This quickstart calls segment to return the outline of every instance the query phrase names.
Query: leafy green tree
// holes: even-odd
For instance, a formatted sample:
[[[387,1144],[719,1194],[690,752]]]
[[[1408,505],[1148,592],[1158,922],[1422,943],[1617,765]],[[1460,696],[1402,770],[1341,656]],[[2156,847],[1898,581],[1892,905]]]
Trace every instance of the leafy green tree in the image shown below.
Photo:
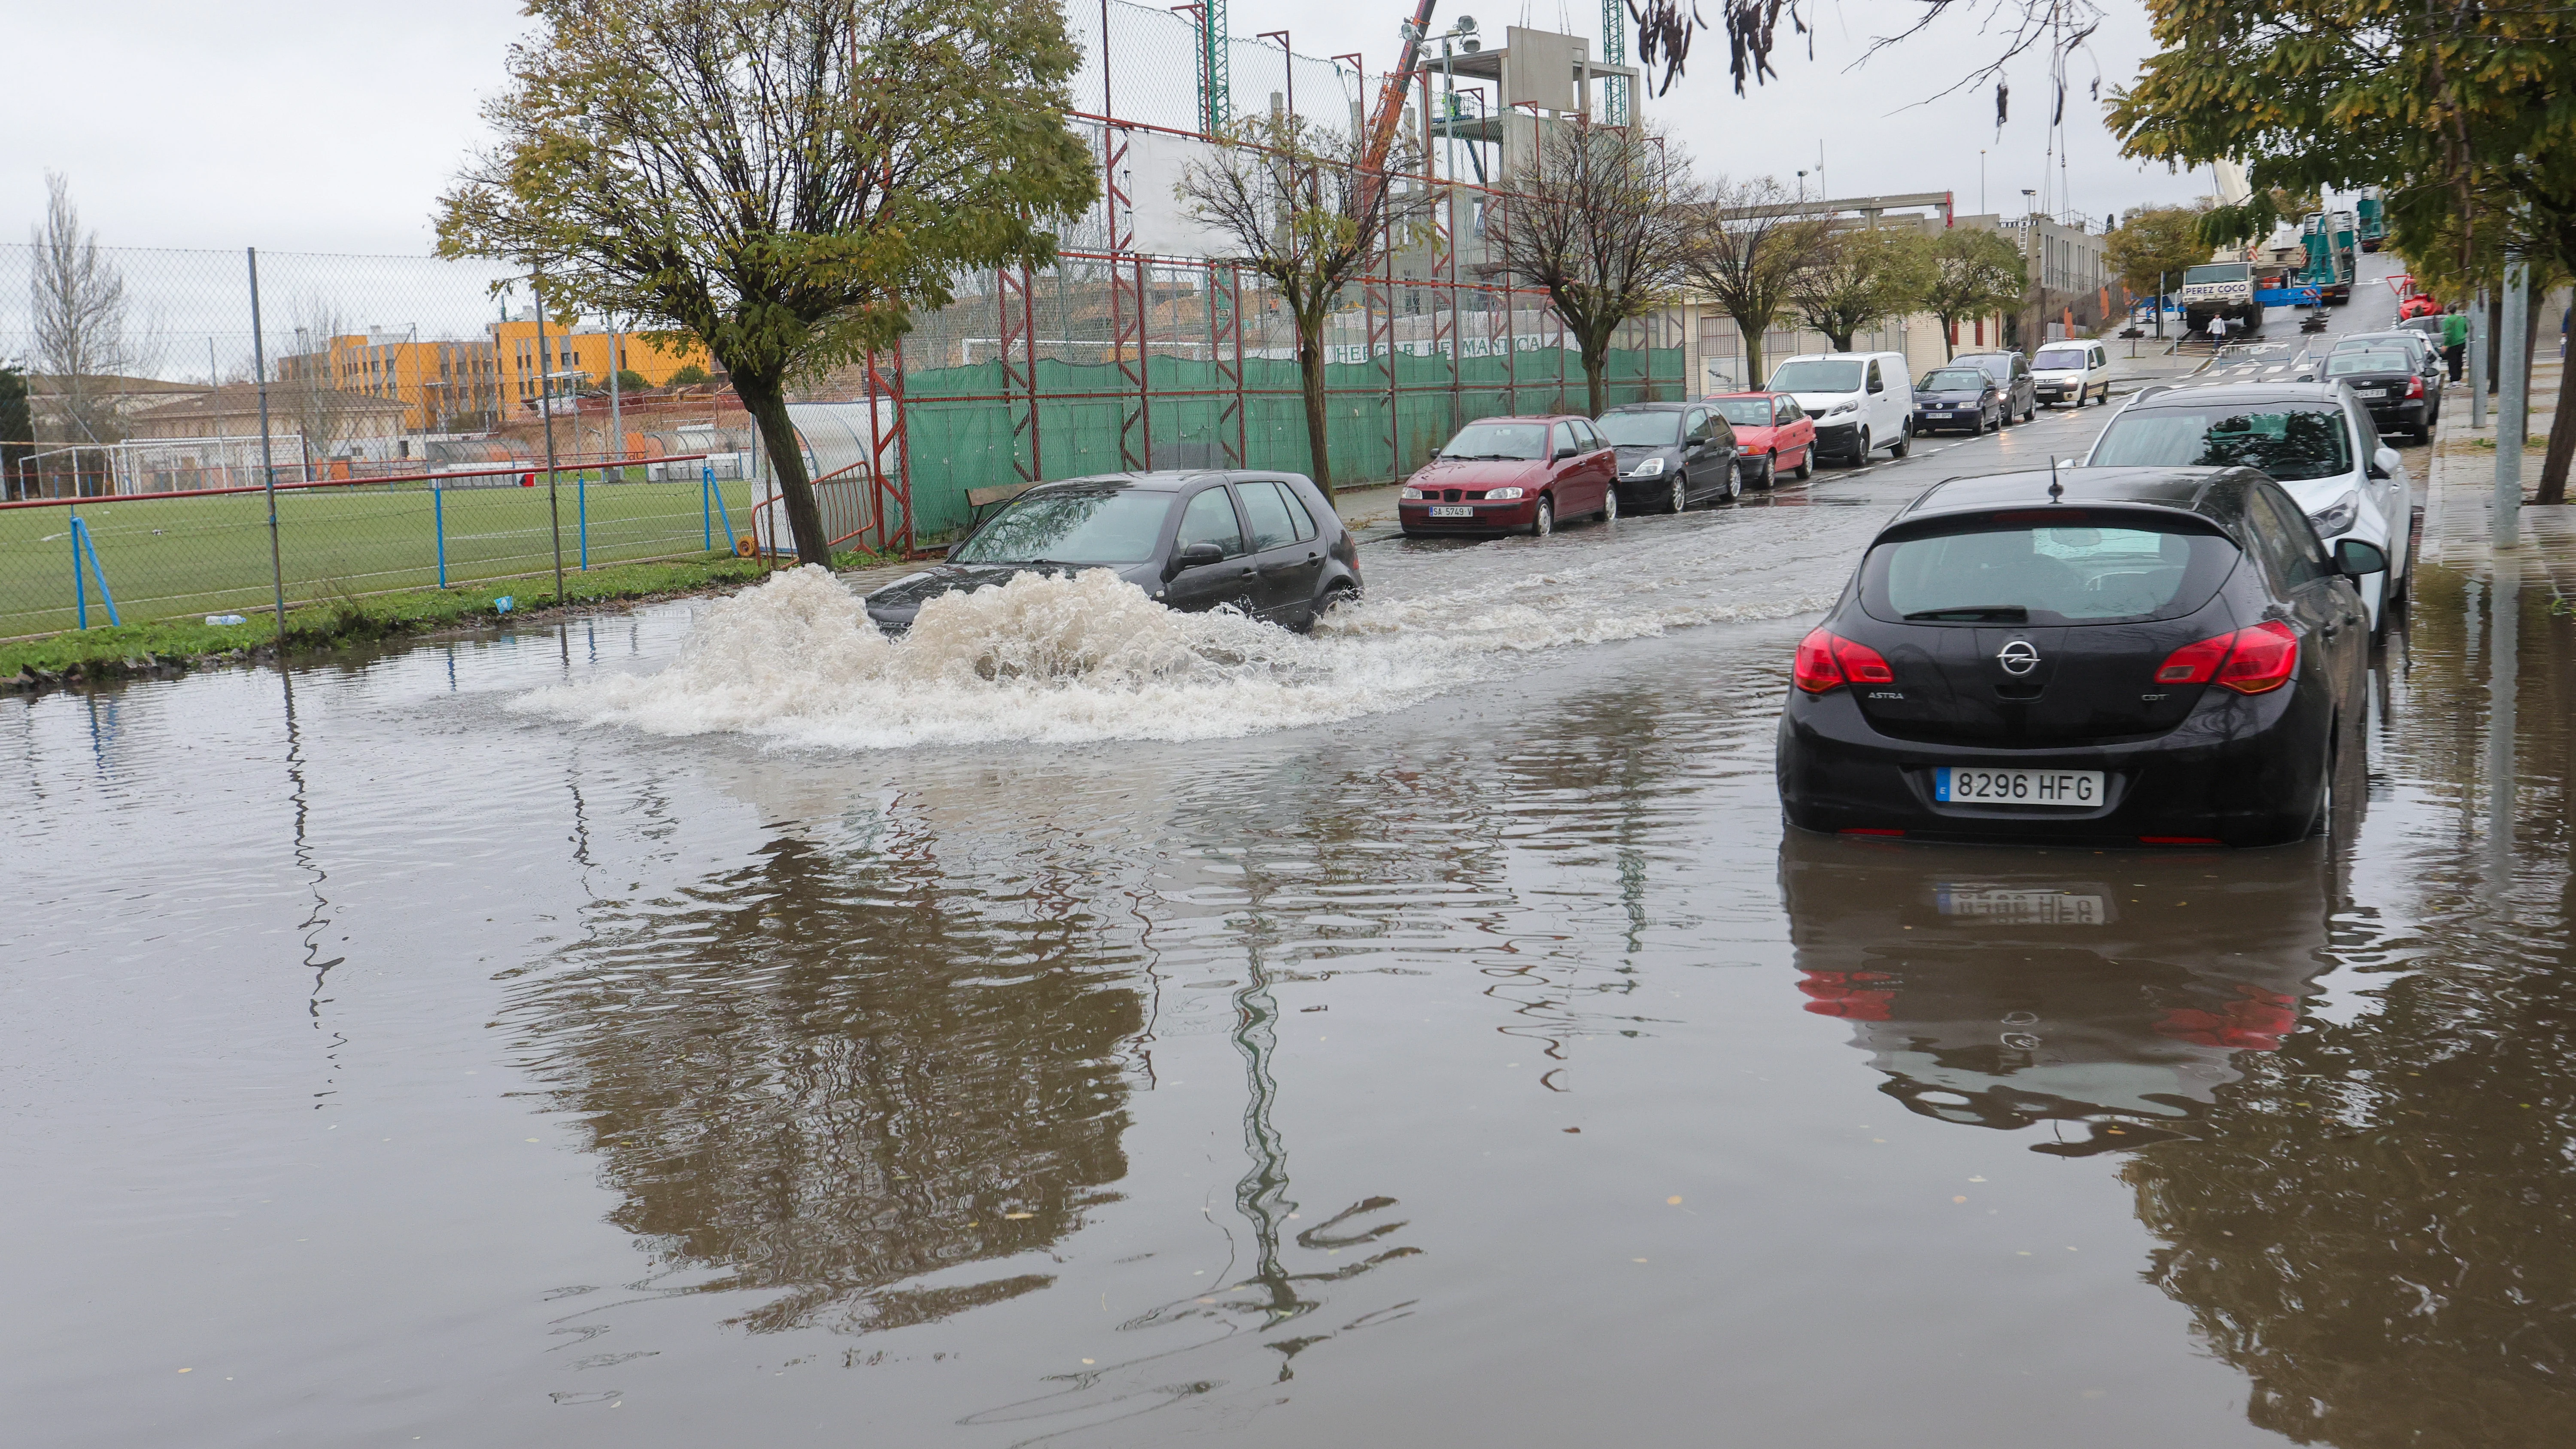
[[[1932,243],[1932,278],[1921,305],[1940,320],[1946,357],[1955,356],[1955,334],[1959,323],[2021,305],[2028,291],[2027,262],[2019,246],[1997,232],[1981,228],[1955,228],[1943,231]]]
[[[2184,270],[2210,261],[2214,246],[2203,233],[2202,223],[2209,213],[2200,207],[2146,207],[2131,212],[2105,239],[2105,257],[2129,292],[2146,297],[2178,286]]]
[[[1329,495],[1333,489],[1328,440],[1322,332],[1348,285],[1361,279],[1391,240],[1425,214],[1426,195],[1394,181],[1417,163],[1402,143],[1374,172],[1364,166],[1366,136],[1343,133],[1285,113],[1244,118],[1207,158],[1190,163],[1174,189],[1185,210],[1232,247],[1227,260],[1268,280],[1289,312],[1295,333],[1313,479]]]
[[[538,33],[510,53],[511,86],[485,109],[499,144],[467,165],[438,205],[440,253],[502,258],[534,269],[551,312],[624,314],[663,324],[655,340],[697,339],[723,366],[761,431],[801,560],[829,565],[828,540],[785,404],[788,382],[885,348],[909,328],[911,309],[945,306],[961,270],[1049,262],[1056,242],[1040,220],[1088,207],[1098,189],[1087,146],[1064,122],[1077,55],[1057,6],[936,0],[529,0]]]
[[[1792,289],[1792,301],[1803,323],[1828,337],[1836,351],[1850,351],[1856,333],[1923,308],[1938,274],[1931,239],[1916,231],[1870,228],[1830,233],[1820,238]]]
[[[2245,158],[2250,182],[2298,195],[2379,185],[2388,206],[2392,241],[2415,255],[2446,228],[2466,267],[2476,247],[2481,208],[2513,230],[2511,242],[2569,272],[2576,266],[2576,78],[2576,9],[2558,5],[2466,4],[2416,7],[2393,0],[2270,0],[2251,8],[2229,0],[2150,0],[2154,34],[2161,50],[2146,60],[2136,85],[2113,93],[2110,118],[2128,154],[2182,165]],[[2562,389],[2554,430],[2576,427],[2576,390]],[[2564,489],[2566,464],[2544,469],[2543,488]]]
[[[1699,193],[1689,174],[1688,154],[1642,128],[1542,123],[1539,143],[1507,179],[1501,223],[1487,230],[1492,272],[1544,294],[1576,342],[1587,385],[1587,414],[1597,416],[1607,409],[1606,358],[1620,328],[1663,307],[1684,278]]]

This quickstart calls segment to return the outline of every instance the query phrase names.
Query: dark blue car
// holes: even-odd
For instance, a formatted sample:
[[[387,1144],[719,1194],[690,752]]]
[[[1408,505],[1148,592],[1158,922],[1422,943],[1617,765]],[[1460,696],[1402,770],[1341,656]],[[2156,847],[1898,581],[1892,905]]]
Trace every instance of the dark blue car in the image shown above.
[[[1914,430],[1918,435],[1948,429],[1982,433],[1990,428],[2000,432],[2009,410],[2004,394],[1987,372],[1977,366],[1953,364],[1929,373],[1914,389]]]

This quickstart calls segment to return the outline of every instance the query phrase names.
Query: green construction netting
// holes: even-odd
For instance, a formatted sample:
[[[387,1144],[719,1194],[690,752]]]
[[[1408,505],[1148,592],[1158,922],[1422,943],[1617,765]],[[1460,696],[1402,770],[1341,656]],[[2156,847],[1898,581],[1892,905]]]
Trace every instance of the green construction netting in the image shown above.
[[[1331,469],[1337,484],[1387,481],[1421,464],[1459,425],[1479,417],[1516,412],[1582,411],[1586,401],[1580,363],[1569,351],[1546,349],[1518,353],[1515,367],[1501,357],[1469,357],[1453,368],[1447,356],[1397,355],[1391,393],[1383,362],[1327,365]],[[1124,469],[1121,436],[1131,410],[1142,414],[1128,437],[1158,467],[1222,466],[1226,460],[1221,430],[1227,406],[1216,367],[1205,360],[1150,357],[1142,409],[1119,365],[1037,361],[1037,453],[1040,477],[1051,479]],[[1019,482],[1028,444],[1013,431],[1027,404],[1003,396],[1004,376],[999,362],[907,372],[905,416],[916,536],[932,538],[969,522],[967,491]],[[1243,363],[1242,438],[1246,466],[1313,473],[1294,361],[1249,358]],[[1683,354],[1680,348],[1613,349],[1607,367],[1609,404],[1678,398],[1683,387]]]

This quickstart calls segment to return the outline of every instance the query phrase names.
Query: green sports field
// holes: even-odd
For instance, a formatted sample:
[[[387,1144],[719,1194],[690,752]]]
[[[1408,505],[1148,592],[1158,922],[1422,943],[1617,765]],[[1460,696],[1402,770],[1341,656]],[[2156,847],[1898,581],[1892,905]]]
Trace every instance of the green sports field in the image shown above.
[[[0,639],[76,627],[71,516],[82,519],[123,622],[266,608],[272,596],[266,503],[260,494],[205,497],[124,496],[81,500],[77,506],[0,507]],[[456,488],[434,493],[415,484],[285,491],[278,495],[281,559],[289,603],[436,585],[442,522],[449,584],[551,573],[554,555],[547,494],[542,486]],[[566,568],[580,566],[585,512],[588,558],[593,565],[701,553],[708,543],[699,482],[580,483],[566,474],[558,492]],[[735,536],[750,534],[755,484],[734,480],[717,484]],[[107,622],[95,577],[87,579],[91,624]],[[726,548],[726,517],[719,516],[712,528],[714,547]]]

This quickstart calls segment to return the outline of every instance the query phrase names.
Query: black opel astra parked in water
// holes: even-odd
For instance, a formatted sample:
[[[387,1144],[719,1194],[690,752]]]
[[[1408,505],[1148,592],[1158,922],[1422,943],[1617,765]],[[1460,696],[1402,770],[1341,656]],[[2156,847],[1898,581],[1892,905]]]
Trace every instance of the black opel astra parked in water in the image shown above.
[[[1778,737],[1777,776],[1788,823],[1808,830],[1949,840],[2026,839],[2097,845],[2265,845],[2298,839],[2322,828],[2337,750],[2363,748],[2357,725],[2367,666],[2368,622],[2352,579],[2386,567],[2375,545],[2348,539],[2330,556],[2297,504],[2261,472],[2240,468],[2093,468],[1953,480],[1933,487],[1879,533],[1833,611],[1799,646]]]

